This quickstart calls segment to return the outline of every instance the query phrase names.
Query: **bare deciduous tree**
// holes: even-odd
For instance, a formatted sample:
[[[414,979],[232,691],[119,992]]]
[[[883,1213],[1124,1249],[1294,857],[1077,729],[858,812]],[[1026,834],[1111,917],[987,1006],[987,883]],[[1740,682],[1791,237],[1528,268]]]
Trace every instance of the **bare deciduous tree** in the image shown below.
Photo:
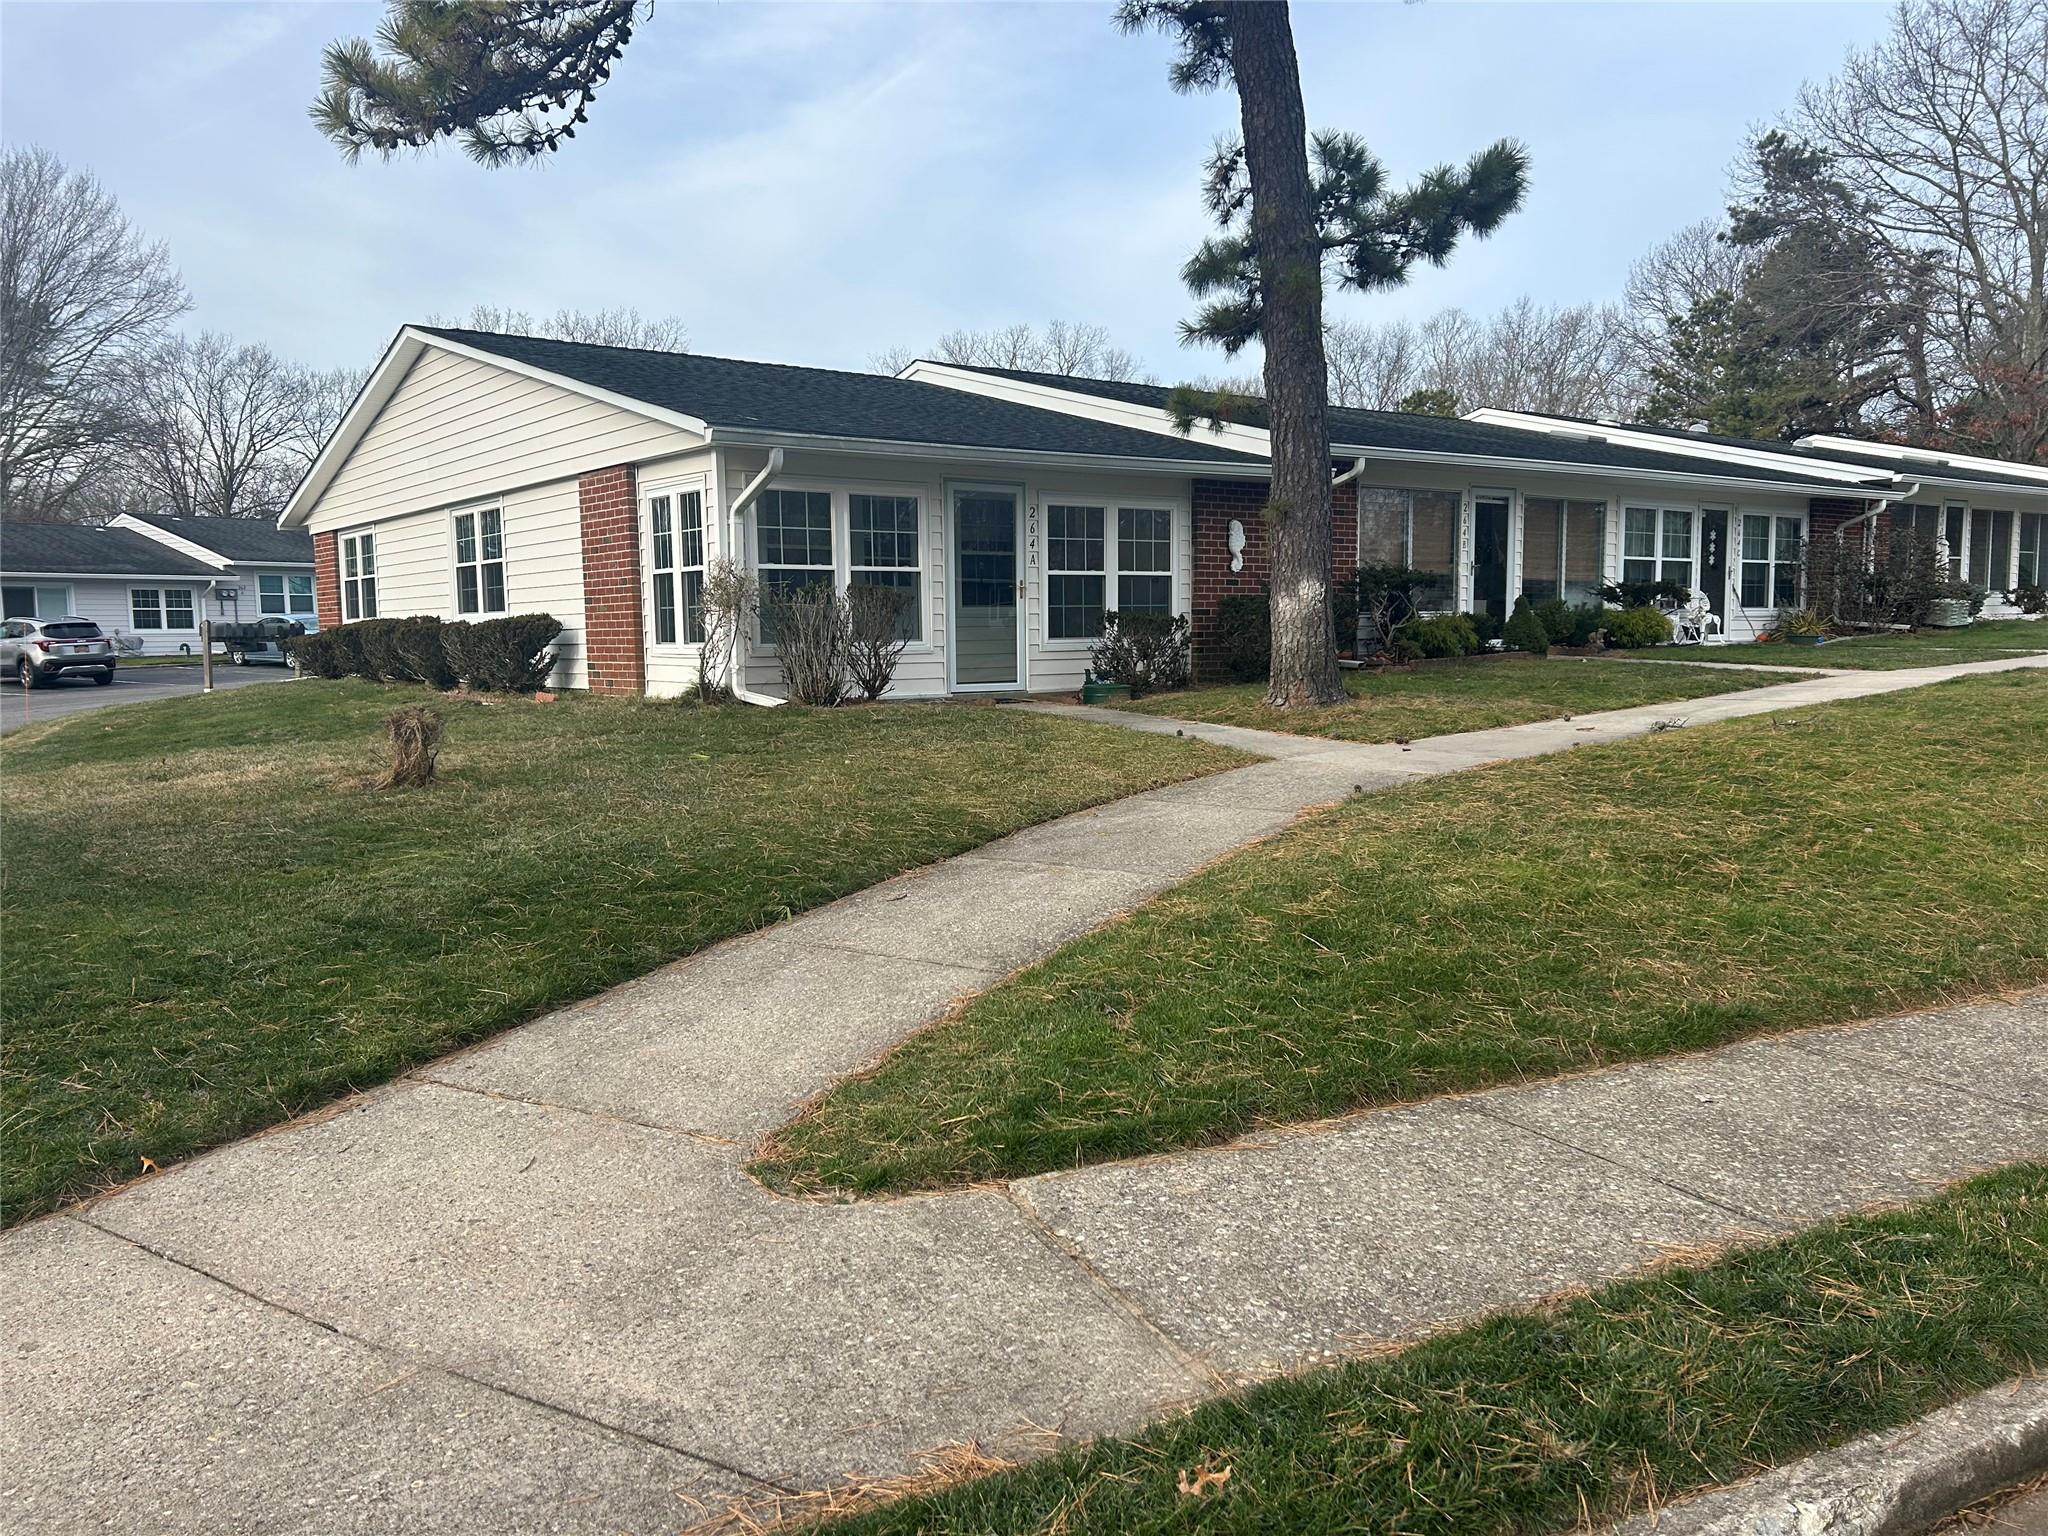
[[[869,363],[873,371],[893,375],[920,358],[974,367],[990,367],[1064,374],[1114,382],[1154,382],[1153,377],[1130,351],[1115,345],[1105,327],[1089,323],[1054,320],[1041,327],[1020,323],[985,331],[957,329],[939,337],[928,352],[898,346],[872,355]]]
[[[208,332],[195,339],[181,336],[163,342],[130,364],[128,392],[136,416],[124,453],[125,478],[133,489],[146,493],[160,510],[179,516],[266,517],[278,513],[309,459],[308,445],[326,437],[321,425],[335,390],[260,345],[237,345],[226,336]]]
[[[1332,405],[1390,411],[1419,394],[1450,399],[1460,412],[1483,408],[1515,409],[1587,416],[1629,414],[1638,398],[1624,314],[1613,305],[1542,306],[1526,296],[1486,320],[1457,309],[1442,311],[1419,324],[1403,321],[1375,324],[1339,322],[1329,326],[1325,347]]]
[[[644,318],[635,307],[613,307],[590,312],[560,308],[551,315],[537,318],[527,311],[478,303],[463,317],[429,316],[428,324],[599,345],[672,352],[688,351],[688,329],[679,317]]]
[[[0,498],[16,514],[59,518],[75,512],[130,423],[120,382],[130,356],[153,341],[190,301],[163,245],[145,241],[122,214],[112,195],[88,174],[70,173],[54,155],[39,149],[18,149],[0,159]]]
[[[1671,328],[1712,297],[1738,293],[1762,256],[1756,248],[1732,244],[1721,237],[1722,224],[1705,218],[1681,229],[1634,262],[1627,279],[1622,306],[1632,369],[1638,380],[1646,380],[1661,367],[1673,362]]]
[[[1862,219],[1907,263],[1931,258],[1934,271],[1928,330],[1959,367],[1964,384],[1949,413],[1966,444],[2027,460],[2048,453],[2048,0],[1918,0],[1898,6],[1889,35],[1870,49],[1854,52],[1837,77],[1803,89],[1784,131],[1828,157],[1830,173],[1844,184]]]

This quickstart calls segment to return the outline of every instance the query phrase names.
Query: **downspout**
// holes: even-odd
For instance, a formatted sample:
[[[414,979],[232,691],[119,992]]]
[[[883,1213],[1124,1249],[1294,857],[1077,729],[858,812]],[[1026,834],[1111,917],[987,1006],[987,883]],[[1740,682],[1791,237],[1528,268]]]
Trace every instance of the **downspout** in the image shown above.
[[[765,467],[743,487],[728,510],[732,556],[738,566],[744,571],[746,556],[744,510],[783,468],[785,456],[783,448],[770,449]],[[745,682],[745,660],[748,644],[745,614],[735,621],[727,667],[727,680],[735,699],[762,707],[778,707],[788,701],[751,690]]]
[[[1333,489],[1354,480],[1360,476],[1367,462],[1365,458],[1360,457],[1353,460],[1350,468],[1333,478],[1331,484]]]
[[[1920,481],[1898,487],[1885,497],[1873,503],[1864,513],[1841,524],[1836,530],[1838,539],[1844,538],[1849,530],[1876,517],[1896,502],[1917,496],[1922,488]]]

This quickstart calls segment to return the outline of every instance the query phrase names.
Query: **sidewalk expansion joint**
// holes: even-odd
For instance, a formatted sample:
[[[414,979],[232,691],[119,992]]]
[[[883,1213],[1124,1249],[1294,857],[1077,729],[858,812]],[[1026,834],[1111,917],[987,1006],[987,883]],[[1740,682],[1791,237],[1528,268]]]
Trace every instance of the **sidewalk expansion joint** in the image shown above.
[[[203,1266],[188,1261],[154,1245],[106,1227],[75,1211],[59,1213],[59,1219],[70,1220],[232,1293],[256,1305],[378,1353],[411,1368],[410,1375],[430,1371],[472,1387],[581,1424],[602,1433],[622,1438],[788,1495],[801,1491],[727,1462],[484,1377],[447,1362],[362,1335],[253,1290]]]

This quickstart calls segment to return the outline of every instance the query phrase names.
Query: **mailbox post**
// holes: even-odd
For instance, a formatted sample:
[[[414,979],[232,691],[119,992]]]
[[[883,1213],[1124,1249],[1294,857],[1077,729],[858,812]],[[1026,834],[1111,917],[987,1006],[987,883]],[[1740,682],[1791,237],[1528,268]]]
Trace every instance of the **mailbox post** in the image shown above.
[[[212,639],[212,624],[210,620],[202,618],[200,625],[202,684],[202,693],[211,693],[214,689]]]

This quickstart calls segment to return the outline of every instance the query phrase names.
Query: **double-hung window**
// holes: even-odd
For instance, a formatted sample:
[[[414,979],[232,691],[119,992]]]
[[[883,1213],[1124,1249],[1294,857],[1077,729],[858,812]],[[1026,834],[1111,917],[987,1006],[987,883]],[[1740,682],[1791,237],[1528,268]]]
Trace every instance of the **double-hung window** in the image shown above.
[[[806,587],[834,582],[832,495],[825,491],[772,489],[762,493],[755,506],[760,596],[760,641],[765,645],[775,644],[775,599],[788,598]]]
[[[501,614],[507,611],[505,557],[502,512],[497,506],[455,512],[453,517],[457,606],[459,614]]]
[[[701,644],[704,639],[703,589],[705,557],[702,491],[692,490],[654,496],[649,503],[651,542],[651,577],[655,640],[659,644]]]
[[[376,541],[373,533],[344,535],[340,540],[341,592],[344,619],[350,621],[377,617]]]
[[[1118,507],[1117,612],[1172,613],[1171,560],[1173,513],[1166,508]]]
[[[197,626],[194,593],[190,587],[144,588],[131,588],[131,624],[135,630],[164,631],[194,630]]]
[[[316,610],[314,579],[309,575],[293,575],[282,573],[263,573],[257,577],[260,616],[305,620],[314,617]]]
[[[2048,513],[2021,513],[2019,520],[2018,582],[2020,586],[2042,585],[2048,578]]]
[[[1101,631],[1105,606],[1105,507],[1054,502],[1046,507],[1047,555],[1047,635],[1050,640],[1094,640]]]
[[[1664,580],[1693,588],[1693,513],[1686,509],[1631,506],[1624,509],[1622,579],[1628,582]]]
[[[1622,577],[1626,582],[1655,582],[1657,575],[1659,514],[1656,509],[1630,506],[1624,510]]]
[[[850,541],[849,586],[875,586],[896,589],[906,595],[896,619],[896,636],[909,643],[922,639],[922,589],[918,499],[911,496],[854,493],[847,498]]]
[[[1739,604],[1746,609],[1785,608],[1797,606],[1800,581],[1799,567],[1802,526],[1799,518],[1747,513],[1741,519],[1742,536],[1739,587]]]

